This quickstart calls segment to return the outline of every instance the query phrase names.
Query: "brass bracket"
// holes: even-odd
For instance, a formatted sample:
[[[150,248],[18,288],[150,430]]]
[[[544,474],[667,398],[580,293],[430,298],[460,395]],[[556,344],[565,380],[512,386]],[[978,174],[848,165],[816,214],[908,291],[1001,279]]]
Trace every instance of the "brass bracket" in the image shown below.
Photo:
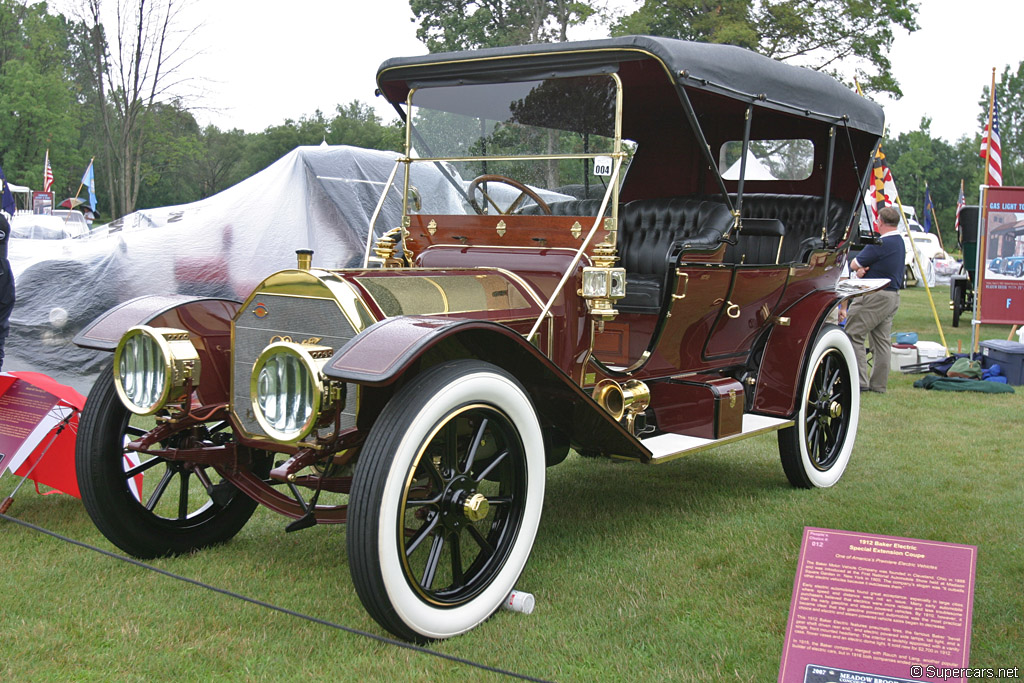
[[[680,300],[685,298],[687,293],[689,277],[688,274],[677,269],[676,272],[677,277],[682,280],[682,294],[672,294],[672,300]]]

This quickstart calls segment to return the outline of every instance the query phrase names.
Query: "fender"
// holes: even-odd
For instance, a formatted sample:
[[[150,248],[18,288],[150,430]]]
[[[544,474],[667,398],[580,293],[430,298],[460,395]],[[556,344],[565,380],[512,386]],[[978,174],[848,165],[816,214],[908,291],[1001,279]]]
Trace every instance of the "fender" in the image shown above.
[[[488,321],[433,317],[402,316],[383,320],[362,331],[337,352],[322,369],[328,378],[372,387],[391,387],[425,368],[454,359],[473,358],[486,361],[506,370],[522,383],[531,397],[541,422],[564,432],[577,447],[647,462],[651,452],[630,434],[562,371],[518,333],[506,326]]]
[[[753,407],[754,412],[788,418],[795,414],[800,384],[807,359],[807,352],[832,308],[845,301],[882,288],[888,284],[888,279],[859,279],[853,284],[849,281],[839,281],[834,290],[815,290],[782,313],[791,319],[788,327],[776,325],[771,330],[762,359]],[[802,353],[795,355],[792,349],[802,349]]]
[[[242,303],[231,299],[197,297],[184,295],[151,295],[129,300],[109,310],[93,321],[75,336],[72,343],[84,348],[113,352],[124,333],[133,326],[145,324],[157,327],[169,327],[187,330],[199,356],[203,367],[199,396],[204,403],[219,403],[228,401],[229,374],[230,370],[231,321]]]
[[[753,405],[753,412],[787,418],[793,416],[810,345],[816,336],[828,312],[843,299],[833,290],[813,292],[797,302],[785,311],[784,315],[790,318],[790,326],[775,325],[771,330],[761,362]],[[801,353],[795,354],[793,349],[799,349]]]

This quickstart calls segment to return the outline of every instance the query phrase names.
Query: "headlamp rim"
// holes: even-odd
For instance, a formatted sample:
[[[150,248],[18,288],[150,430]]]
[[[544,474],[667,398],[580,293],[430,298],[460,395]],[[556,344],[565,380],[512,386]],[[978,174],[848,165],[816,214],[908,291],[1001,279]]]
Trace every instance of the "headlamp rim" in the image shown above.
[[[115,389],[122,402],[129,411],[137,415],[146,416],[155,414],[165,406],[168,400],[171,389],[173,366],[173,356],[170,345],[159,328],[155,328],[147,325],[138,325],[130,328],[123,334],[115,350],[113,364],[113,368],[115,383]],[[140,335],[148,337],[154,341],[162,356],[162,362],[164,371],[161,391],[156,401],[149,407],[141,407],[128,397],[123,385],[123,379],[119,371],[121,359],[126,345],[129,340]]]
[[[271,439],[283,443],[294,444],[302,440],[314,430],[323,408],[326,389],[320,369],[321,365],[310,353],[311,348],[325,348],[323,347],[312,347],[288,341],[277,341],[270,344],[261,352],[253,366],[250,378],[250,395],[251,407],[258,424]],[[297,356],[312,380],[312,405],[309,417],[297,432],[282,432],[271,425],[259,407],[258,398],[259,375],[270,357],[279,353]]]

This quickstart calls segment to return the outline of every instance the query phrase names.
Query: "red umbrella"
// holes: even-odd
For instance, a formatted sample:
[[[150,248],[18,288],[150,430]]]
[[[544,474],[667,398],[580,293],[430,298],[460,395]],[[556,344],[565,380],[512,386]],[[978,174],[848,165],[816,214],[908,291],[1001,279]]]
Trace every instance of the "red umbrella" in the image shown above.
[[[30,372],[11,373],[0,373],[0,474],[9,469],[24,480],[30,478],[72,496],[80,497],[74,467],[75,434],[80,413],[86,399],[74,389],[58,383],[46,375]],[[16,489],[0,505],[0,511],[5,511],[9,506]]]
[[[58,206],[59,208],[73,209],[81,205],[86,203],[86,200],[79,198],[76,197],[72,198],[68,198],[62,201]]]

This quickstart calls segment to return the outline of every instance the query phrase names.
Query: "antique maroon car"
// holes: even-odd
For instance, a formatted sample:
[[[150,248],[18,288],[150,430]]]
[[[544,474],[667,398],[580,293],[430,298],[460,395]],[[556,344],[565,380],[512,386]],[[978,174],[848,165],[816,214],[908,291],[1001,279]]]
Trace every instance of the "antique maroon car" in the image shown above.
[[[288,530],[345,521],[352,580],[366,609],[385,629],[405,639],[424,640],[455,636],[488,619],[513,589],[531,551],[543,506],[545,471],[570,452],[657,464],[724,443],[776,430],[784,473],[796,487],[831,487],[847,467],[857,428],[860,397],[853,349],[843,330],[827,322],[838,303],[861,290],[837,284],[883,122],[881,109],[823,74],[791,67],[738,48],[645,37],[625,37],[599,41],[515,47],[389,60],[378,71],[378,88],[407,122],[407,149],[387,183],[405,202],[403,225],[371,229],[363,269],[318,269],[315,254],[300,252],[296,268],[271,275],[243,301],[152,295],[105,313],[76,339],[80,345],[114,351],[113,368],[92,389],[78,434],[78,474],[85,504],[100,530],[118,547],[140,558],[187,552],[232,538],[260,503],[292,519]],[[409,169],[421,163],[439,170],[464,211],[454,214],[409,183]]]

